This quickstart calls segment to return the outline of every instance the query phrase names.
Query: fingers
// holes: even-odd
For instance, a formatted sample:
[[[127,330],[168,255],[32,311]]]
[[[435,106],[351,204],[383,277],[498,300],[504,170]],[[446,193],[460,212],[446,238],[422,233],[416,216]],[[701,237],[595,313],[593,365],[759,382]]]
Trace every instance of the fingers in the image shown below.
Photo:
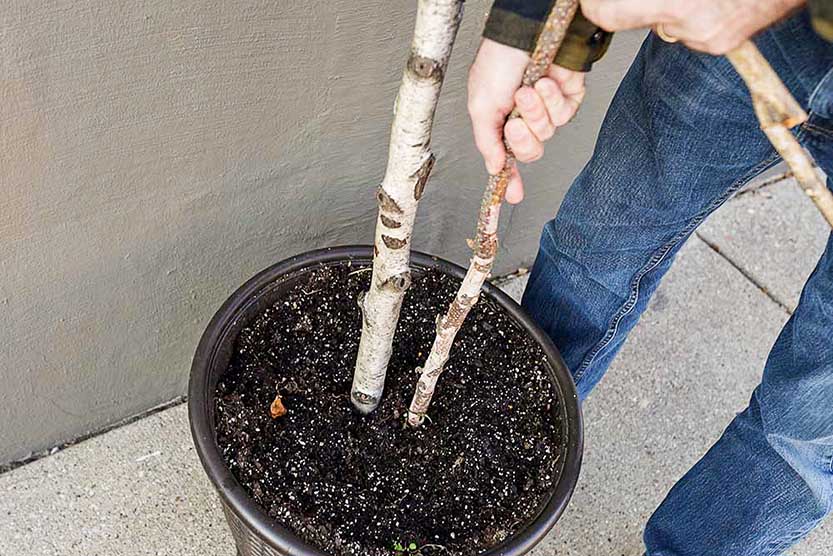
[[[583,99],[585,92],[585,80],[586,74],[583,72],[578,72],[556,65],[552,65],[549,71],[549,75],[559,86],[564,95],[568,97],[577,97]]]
[[[551,138],[556,129],[550,119],[547,108],[540,94],[536,94],[536,89],[529,87],[522,87],[516,92],[514,97],[517,108],[524,121],[538,140],[545,141]]]
[[[557,128],[569,122],[576,113],[585,93],[584,82],[584,74],[560,68],[554,67],[550,72],[551,78],[542,78],[532,87],[523,87],[516,92],[515,97],[516,105],[521,116],[529,129],[539,141],[544,142],[553,136]]]
[[[488,171],[493,174],[501,171],[506,157],[502,139],[505,119],[514,106],[513,96],[520,85],[524,70],[529,60],[529,55],[525,51],[504,45],[484,38],[469,73],[468,86],[468,110],[471,117],[476,145],[483,156]]]
[[[544,151],[543,142],[551,138],[557,129],[571,120],[577,111],[585,93],[584,74],[558,67],[552,67],[549,76],[540,79],[533,88],[523,87],[516,92],[514,99],[521,118],[510,120],[504,127],[505,136],[517,159],[522,162],[528,162],[536,160],[542,156]]]
[[[675,4],[666,0],[581,0],[581,8],[584,15],[592,22],[608,31],[616,31],[650,26],[658,22],[666,21],[669,4]]]
[[[540,159],[543,154],[544,150],[542,142],[536,138],[525,122],[520,118],[514,118],[506,123],[504,130],[507,142],[512,149],[517,159],[522,162],[531,162]]]
[[[555,82],[548,78],[543,78],[535,84],[535,89],[542,99],[551,122],[553,126],[559,127],[565,124],[573,116],[570,112],[570,104],[566,102],[565,97],[561,90]]]
[[[510,177],[505,196],[506,201],[511,204],[518,204],[524,199],[524,192],[522,180],[518,168],[513,166]]]
[[[684,43],[689,48],[714,55],[722,55],[735,48],[759,30],[758,22],[752,17],[740,13],[735,17],[730,17],[720,14],[708,13],[695,13],[690,16],[671,23],[663,24],[662,29],[665,34]]]

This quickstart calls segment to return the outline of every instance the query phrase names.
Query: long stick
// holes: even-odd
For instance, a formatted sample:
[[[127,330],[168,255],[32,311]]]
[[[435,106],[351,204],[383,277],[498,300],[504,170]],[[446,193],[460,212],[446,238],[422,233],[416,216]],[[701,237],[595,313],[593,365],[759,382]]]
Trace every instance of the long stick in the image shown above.
[[[813,201],[832,229],[833,227],[833,194],[820,179],[815,169],[810,156],[791,133],[789,129],[807,120],[807,114],[796,101],[756,46],[751,41],[747,41],[726,55],[749,88],[754,108],[762,129],[774,147],[791,169],[799,184],[807,195]]]
[[[445,72],[462,15],[463,0],[419,0],[414,34],[410,54],[395,104],[386,174],[376,194],[379,208],[375,235],[373,267],[370,289],[359,301],[363,316],[362,332],[351,393],[352,404],[362,413],[369,413],[377,407],[382,394],[394,336],[404,295],[410,284],[410,243],[417,207],[434,162],[434,157],[429,148],[433,119]]]
[[[515,161],[513,154],[507,145],[507,155],[504,167],[497,175],[490,175],[480,208],[476,236],[472,244],[473,254],[468,271],[453,302],[445,316],[438,318],[436,336],[424,366],[420,370],[421,374],[409,409],[408,422],[411,426],[419,426],[422,422],[430,404],[438,378],[443,371],[456,335],[473,305],[477,303],[481,288],[491,271],[497,248],[497,233],[499,213],[511,171]],[[532,86],[547,72],[561,44],[578,7],[578,0],[557,0],[539,36],[531,60],[526,69],[523,79],[523,86]],[[513,111],[509,118],[519,117],[517,111]]]

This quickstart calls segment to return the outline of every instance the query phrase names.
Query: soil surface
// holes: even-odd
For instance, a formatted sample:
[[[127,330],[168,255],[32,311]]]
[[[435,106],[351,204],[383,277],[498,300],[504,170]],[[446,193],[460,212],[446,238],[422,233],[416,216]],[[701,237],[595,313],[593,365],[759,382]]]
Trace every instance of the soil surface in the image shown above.
[[[425,425],[416,430],[404,426],[405,414],[417,380],[416,366],[422,363],[433,341],[436,316],[448,306],[460,282],[435,271],[416,276],[405,298],[382,403],[368,418],[352,412],[349,393],[361,328],[361,316],[355,300],[369,283],[370,270],[342,266],[317,268],[240,332],[232,361],[217,386],[216,409],[217,440],[228,466],[253,499],[278,521],[328,555],[475,555],[500,542],[535,517],[557,477],[562,453],[562,426],[554,406],[559,402],[546,374],[544,352],[495,304],[483,297],[469,315],[438,385]],[[269,409],[279,391],[286,414],[273,419]]]

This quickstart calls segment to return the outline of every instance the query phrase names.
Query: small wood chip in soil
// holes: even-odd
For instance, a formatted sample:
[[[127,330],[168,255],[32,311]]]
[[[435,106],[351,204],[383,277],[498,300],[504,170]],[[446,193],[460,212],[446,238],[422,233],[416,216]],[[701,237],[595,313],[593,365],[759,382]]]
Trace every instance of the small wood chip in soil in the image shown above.
[[[285,415],[287,411],[284,405],[283,405],[281,396],[278,394],[275,399],[272,403],[270,407],[270,413],[272,418],[275,419]]]

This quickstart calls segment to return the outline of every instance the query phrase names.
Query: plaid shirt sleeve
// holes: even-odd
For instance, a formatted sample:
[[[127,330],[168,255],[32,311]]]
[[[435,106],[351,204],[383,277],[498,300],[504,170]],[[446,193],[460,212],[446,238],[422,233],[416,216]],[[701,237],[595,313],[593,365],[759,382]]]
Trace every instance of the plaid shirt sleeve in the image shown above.
[[[534,48],[537,37],[553,5],[553,0],[495,0],[486,23],[483,36],[500,43],[531,52]],[[609,46],[612,35],[593,24],[579,11],[569,29],[561,48],[556,56],[555,63],[561,66],[578,71],[588,72],[594,63],[602,57]]]

